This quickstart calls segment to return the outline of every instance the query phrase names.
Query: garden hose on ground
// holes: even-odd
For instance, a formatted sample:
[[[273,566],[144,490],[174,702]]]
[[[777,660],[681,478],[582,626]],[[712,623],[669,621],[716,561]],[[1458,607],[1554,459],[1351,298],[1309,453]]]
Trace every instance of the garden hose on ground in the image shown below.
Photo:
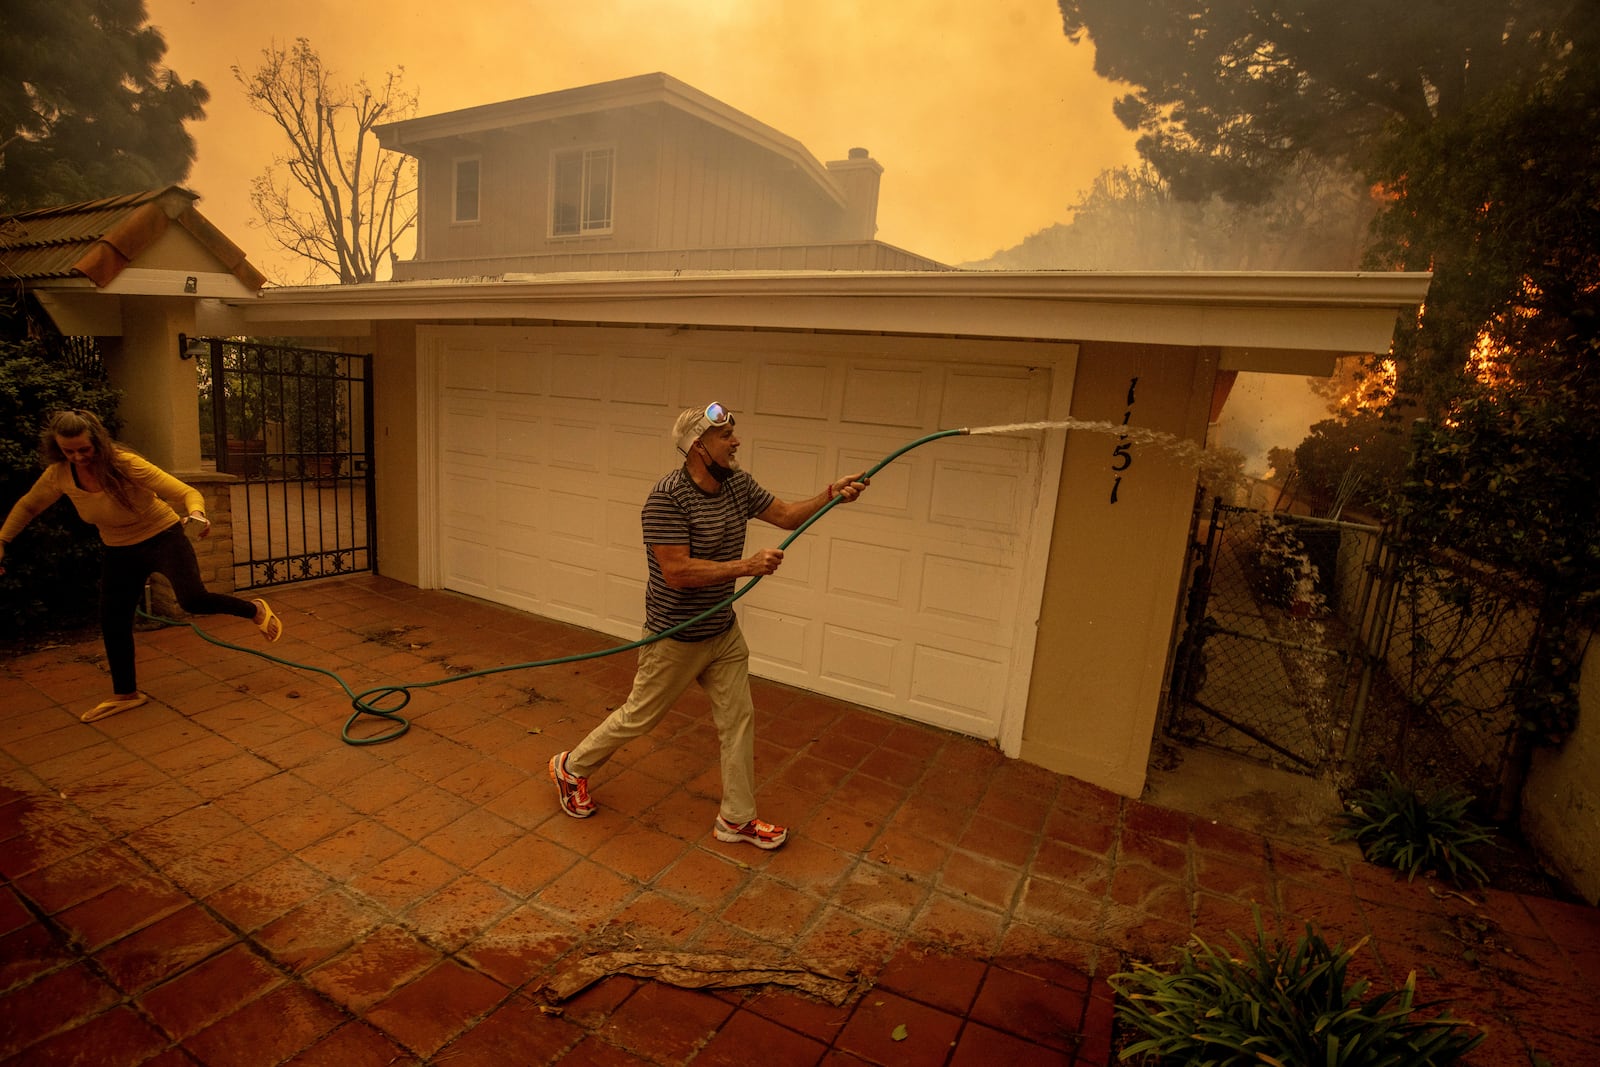
[[[395,740],[408,731],[411,722],[398,713],[409,704],[413,690],[432,688],[481,676],[519,670],[554,666],[606,657],[636,649],[671,636],[732,604],[756,586],[763,576],[754,576],[727,598],[684,622],[636,641],[601,650],[477,670],[423,682],[381,685],[357,693],[336,672],[224,641],[204,631],[197,625],[139,612],[147,617],[171,626],[187,625],[201,638],[213,644],[244,653],[291,668],[327,675],[346,692],[355,710],[342,729],[342,739],[349,745],[373,745]],[[916,439],[896,450],[865,472],[862,479],[869,479],[908,451],[935,440],[975,432],[963,428],[938,431]],[[837,495],[797,527],[778,546],[783,550],[843,499]],[[372,716],[394,724],[382,733],[358,737],[351,730],[363,716]]]

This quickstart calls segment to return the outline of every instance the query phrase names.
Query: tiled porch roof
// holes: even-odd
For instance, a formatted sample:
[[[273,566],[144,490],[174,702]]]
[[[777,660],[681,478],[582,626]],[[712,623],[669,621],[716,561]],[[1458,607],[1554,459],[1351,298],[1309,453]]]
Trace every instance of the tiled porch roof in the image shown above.
[[[267,280],[247,260],[244,252],[193,207],[198,195],[175,185],[165,188],[28,211],[0,220],[0,270],[13,279],[28,283],[84,278],[103,288],[157,241],[172,224],[182,227],[244,285],[259,290]]]

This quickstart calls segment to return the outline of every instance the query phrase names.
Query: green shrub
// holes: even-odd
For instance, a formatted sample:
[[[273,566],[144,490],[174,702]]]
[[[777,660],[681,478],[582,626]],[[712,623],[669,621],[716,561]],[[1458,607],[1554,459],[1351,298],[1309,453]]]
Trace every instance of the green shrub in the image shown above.
[[[1431,871],[1459,885],[1469,881],[1480,886],[1489,880],[1484,869],[1466,853],[1471,846],[1494,842],[1494,829],[1474,822],[1467,813],[1472,797],[1455,787],[1442,787],[1424,795],[1399,780],[1392,772],[1384,771],[1382,785],[1356,793],[1344,818],[1348,825],[1335,836],[1335,840],[1354,840],[1359,844],[1367,861],[1401,870],[1411,881],[1421,871]]]
[[[33,639],[92,623],[98,616],[98,590],[102,545],[94,528],[80,520],[71,505],[62,500],[35,519],[7,550],[0,578],[0,601],[7,607],[0,615],[0,640],[11,642]],[[107,386],[54,359],[36,341],[0,341],[0,518],[35,482],[42,470],[38,456],[38,436],[48,414],[63,407],[95,410],[114,432],[117,394]]]
[[[1173,974],[1142,964],[1108,979],[1118,996],[1116,1010],[1119,1021],[1143,1036],[1120,1051],[1120,1060],[1197,1065],[1315,1065],[1421,1067],[1453,1063],[1483,1041],[1485,1032],[1446,1013],[1431,1017],[1416,1017],[1435,1005],[1417,1002],[1414,972],[1402,988],[1368,996],[1369,981],[1348,982],[1348,965],[1365,940],[1353,948],[1329,947],[1310,924],[1292,948],[1266,936],[1258,909],[1254,943],[1230,933],[1239,948],[1237,959],[1196,939],[1197,949],[1184,949]]]

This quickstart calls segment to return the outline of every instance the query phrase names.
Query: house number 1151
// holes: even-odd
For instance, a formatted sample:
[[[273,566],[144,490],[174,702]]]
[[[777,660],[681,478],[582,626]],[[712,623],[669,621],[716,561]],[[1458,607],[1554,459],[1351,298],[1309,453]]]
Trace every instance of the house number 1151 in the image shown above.
[[[1128,435],[1124,432],[1118,436],[1118,443],[1113,447],[1111,469],[1115,475],[1111,489],[1110,503],[1116,505],[1123,474],[1133,463],[1132,444],[1128,439]],[[1130,379],[1126,397],[1126,407],[1122,422],[1123,427],[1129,424],[1135,399],[1135,392],[1139,377],[1135,376]]]

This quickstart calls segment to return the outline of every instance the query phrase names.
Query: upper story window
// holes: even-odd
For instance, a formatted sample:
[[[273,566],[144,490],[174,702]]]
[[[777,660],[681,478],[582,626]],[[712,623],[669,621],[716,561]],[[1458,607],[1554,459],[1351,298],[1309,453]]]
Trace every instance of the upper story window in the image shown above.
[[[480,161],[476,159],[460,159],[455,162],[454,173],[453,222],[477,222],[480,218]]]
[[[552,162],[552,191],[551,236],[568,236],[611,231],[614,169],[614,149],[565,149],[555,153]]]

